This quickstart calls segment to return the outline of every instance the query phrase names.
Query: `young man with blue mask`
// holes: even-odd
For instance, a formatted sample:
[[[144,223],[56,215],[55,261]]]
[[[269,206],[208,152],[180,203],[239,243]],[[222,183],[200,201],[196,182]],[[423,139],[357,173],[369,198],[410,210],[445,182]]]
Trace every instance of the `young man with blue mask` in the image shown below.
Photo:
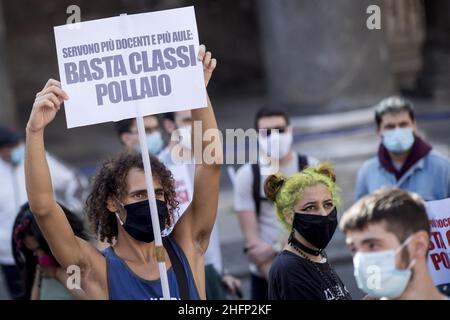
[[[390,97],[380,101],[375,110],[376,133],[381,139],[377,156],[365,162],[358,173],[356,181],[356,195],[357,199],[384,186],[394,186],[409,191],[417,193],[427,201],[450,198],[450,160],[434,151],[430,145],[417,135],[417,125],[413,108],[411,102],[399,97]]]
[[[0,262],[1,270],[5,278],[8,291],[11,299],[23,299],[23,294],[22,281],[18,270],[15,265],[11,244],[11,240],[14,221],[18,213],[21,206],[28,201],[26,192],[24,170],[25,147],[23,136],[20,132],[4,127],[0,127],[0,233]],[[73,211],[80,213],[82,210],[88,187],[88,182],[87,178],[52,156],[47,154],[48,160],[48,165],[51,172],[55,194],[58,201],[62,203]]]
[[[158,155],[163,148],[164,144],[163,138],[159,124],[158,117],[152,115],[144,117],[144,125],[146,133],[146,139],[148,150],[152,155]],[[129,150],[133,150],[140,151],[137,127],[135,119],[125,119],[127,120],[122,120],[115,123],[116,130],[118,134],[120,142]]]
[[[441,294],[433,283],[427,264],[427,258],[430,241],[430,226],[423,201],[417,194],[407,192],[397,188],[383,188],[373,193],[365,196],[350,208],[341,218],[340,227],[346,235],[346,243],[353,254],[354,274],[359,288],[367,294],[370,298],[408,300],[443,300],[448,298]]]

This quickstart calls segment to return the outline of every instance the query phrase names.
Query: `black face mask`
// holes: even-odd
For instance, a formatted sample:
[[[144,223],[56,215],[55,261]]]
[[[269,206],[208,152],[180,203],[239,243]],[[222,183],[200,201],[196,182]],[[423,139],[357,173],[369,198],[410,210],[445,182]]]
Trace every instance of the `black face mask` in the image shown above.
[[[314,215],[310,214],[298,213],[294,213],[293,228],[309,242],[321,251],[323,249],[327,246],[333,236],[337,226],[337,211],[335,207],[327,216]]]
[[[153,227],[150,212],[150,208],[148,200],[126,205],[124,207],[127,213],[127,216],[125,222],[122,226],[127,231],[130,236],[139,241],[149,243],[154,241]],[[156,200],[157,207],[161,233],[165,228],[166,219],[168,215],[168,211],[166,203],[160,200]]]

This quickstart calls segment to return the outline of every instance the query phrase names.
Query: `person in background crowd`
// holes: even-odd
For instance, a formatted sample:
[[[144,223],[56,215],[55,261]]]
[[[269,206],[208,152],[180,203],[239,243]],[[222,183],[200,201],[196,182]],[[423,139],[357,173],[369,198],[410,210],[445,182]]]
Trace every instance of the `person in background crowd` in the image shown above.
[[[161,129],[159,125],[158,119],[155,115],[144,116],[144,123],[146,134],[146,140],[148,151],[152,154],[157,156],[162,149],[164,145],[164,141],[161,133]],[[135,119],[125,119],[115,123],[115,127],[121,144],[125,146],[129,150],[133,150],[140,151],[137,126]]]
[[[28,203],[25,203],[20,209],[14,223],[12,241],[12,250],[15,262],[22,276],[23,285],[25,289],[25,298],[33,300],[54,300],[85,299],[83,291],[75,287],[70,289],[67,287],[68,273],[58,264],[53,256],[49,247],[43,236],[33,215],[30,211]],[[75,235],[80,238],[89,241],[88,235],[84,228],[83,222],[79,217],[63,206],[61,206]]]
[[[394,96],[383,100],[375,107],[375,114],[376,132],[381,140],[377,156],[365,162],[357,174],[355,194],[357,199],[384,186],[391,186],[418,193],[426,201],[450,198],[450,160],[434,151],[431,146],[418,135],[416,117],[411,102],[399,97]]]
[[[191,131],[193,121],[191,111],[182,111],[167,113],[163,114],[163,127],[167,134],[170,138],[168,143],[158,156],[159,160],[169,167],[174,166],[184,166],[187,171],[190,180],[188,183],[193,185],[195,178],[195,166],[192,155]],[[222,300],[226,298],[226,293],[233,294],[237,294],[238,298],[243,296],[240,290],[241,284],[239,279],[225,272],[223,267],[222,254],[220,244],[220,239],[217,224],[215,224],[212,231],[209,245],[205,255],[206,294],[208,300]],[[181,154],[187,154],[191,156],[187,157],[192,160],[190,163],[177,163],[173,158],[173,153],[176,149]],[[180,219],[183,212],[180,212],[180,216],[175,219]]]
[[[1,269],[5,277],[7,288],[12,299],[24,299],[24,290],[21,279],[20,274],[15,265],[10,243],[14,221],[20,208],[27,200],[25,184],[24,161],[25,147],[23,136],[20,132],[4,127],[0,127],[0,182],[1,186],[0,191],[0,261]],[[53,156],[47,153],[48,164],[53,182],[53,189],[57,200],[74,212],[81,214],[89,185],[87,178],[72,168],[58,160]]]

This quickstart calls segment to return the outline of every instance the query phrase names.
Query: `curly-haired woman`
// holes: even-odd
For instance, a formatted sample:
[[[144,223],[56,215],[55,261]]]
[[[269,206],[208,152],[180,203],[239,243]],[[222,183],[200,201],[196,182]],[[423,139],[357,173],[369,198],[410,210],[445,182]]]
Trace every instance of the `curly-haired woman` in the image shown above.
[[[68,99],[59,82],[51,79],[37,96],[27,126],[26,161],[26,183],[30,206],[53,253],[61,266],[78,265],[81,270],[81,287],[89,299],[158,299],[162,297],[162,290],[159,278],[158,261],[163,260],[168,268],[168,279],[172,298],[196,299],[205,297],[204,268],[203,257],[215,219],[217,209],[222,146],[217,136],[212,142],[203,142],[202,148],[216,151],[214,159],[197,164],[193,198],[189,207],[177,223],[171,235],[165,242],[166,251],[156,247],[149,210],[144,171],[140,155],[134,153],[124,154],[105,162],[94,179],[93,190],[88,200],[87,212],[93,228],[101,239],[109,242],[113,245],[103,252],[98,251],[94,246],[75,236],[61,208],[54,200],[50,175],[46,164],[43,135],[45,127],[53,120],[63,101]],[[171,173],[155,158],[151,157],[154,186],[161,229],[172,221],[173,213],[176,208],[174,182]],[[208,98],[208,107],[192,110],[193,120],[201,121],[203,132],[217,127],[213,110]],[[208,83],[217,62],[201,45],[198,59],[203,63],[205,83]]]
[[[276,300],[323,300],[352,299],[344,285],[330,265],[324,250],[331,239],[337,226],[337,216],[336,207],[339,203],[338,187],[336,186],[334,169],[326,163],[313,167],[309,167],[287,178],[281,175],[270,175],[265,182],[264,189],[267,197],[275,203],[277,216],[285,228],[291,232],[288,242],[283,251],[275,258],[269,273],[269,298]]]

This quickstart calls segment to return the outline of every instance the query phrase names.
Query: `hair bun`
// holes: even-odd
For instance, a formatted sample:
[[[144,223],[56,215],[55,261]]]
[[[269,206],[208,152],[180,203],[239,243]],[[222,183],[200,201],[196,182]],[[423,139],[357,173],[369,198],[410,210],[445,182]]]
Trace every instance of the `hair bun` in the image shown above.
[[[330,163],[326,162],[325,162],[318,165],[313,170],[319,174],[329,177],[333,182],[336,182],[336,177],[335,170],[331,165]]]
[[[266,178],[264,185],[264,191],[267,198],[272,201],[275,202],[276,197],[279,191],[284,183],[286,179],[283,175],[277,174],[273,175],[271,175]]]

